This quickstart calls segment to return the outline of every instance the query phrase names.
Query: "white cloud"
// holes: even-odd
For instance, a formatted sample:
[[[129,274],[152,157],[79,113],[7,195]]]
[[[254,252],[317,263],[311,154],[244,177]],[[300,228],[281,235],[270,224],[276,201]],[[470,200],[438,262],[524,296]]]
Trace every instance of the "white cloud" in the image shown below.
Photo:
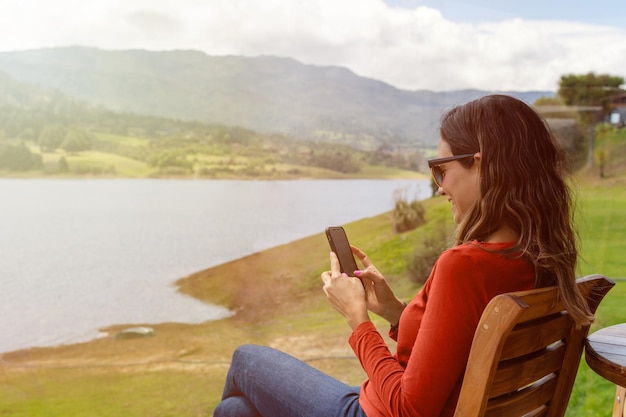
[[[448,20],[436,9],[424,7],[409,9],[391,8],[380,0],[210,0],[56,0],[7,1],[0,6],[0,50],[26,49],[51,46],[82,45],[111,49],[143,48],[154,50],[177,49],[198,49],[212,55],[268,55],[289,56],[309,64],[346,66],[361,75],[382,80],[401,88],[443,90],[470,88],[502,90],[556,89],[560,75],[592,71],[626,76],[626,29],[561,21],[530,21],[517,18],[487,23],[458,23]]]

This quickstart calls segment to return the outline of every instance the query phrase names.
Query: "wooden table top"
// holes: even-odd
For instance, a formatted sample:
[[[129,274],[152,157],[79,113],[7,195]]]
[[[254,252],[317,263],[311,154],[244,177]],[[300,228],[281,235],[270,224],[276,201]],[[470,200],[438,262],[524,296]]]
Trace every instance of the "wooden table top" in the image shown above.
[[[608,380],[622,387],[626,387],[626,323],[623,323],[601,329],[589,336],[585,345],[585,359],[590,368],[598,374]]]

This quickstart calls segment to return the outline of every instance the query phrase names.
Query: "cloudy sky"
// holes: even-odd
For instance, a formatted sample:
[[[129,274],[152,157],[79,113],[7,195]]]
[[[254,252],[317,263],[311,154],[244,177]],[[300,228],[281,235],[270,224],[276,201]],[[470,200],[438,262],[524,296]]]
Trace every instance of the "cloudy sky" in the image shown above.
[[[271,55],[292,57],[306,64],[344,66],[362,76],[378,79],[402,89],[426,89],[439,91],[466,88],[497,90],[557,90],[560,75],[571,73],[581,74],[591,71],[626,77],[626,9],[622,0],[268,0],[0,0],[0,51],[76,45],[92,46],[104,49],[141,49],[156,50],[189,49],[201,50],[211,55]]]

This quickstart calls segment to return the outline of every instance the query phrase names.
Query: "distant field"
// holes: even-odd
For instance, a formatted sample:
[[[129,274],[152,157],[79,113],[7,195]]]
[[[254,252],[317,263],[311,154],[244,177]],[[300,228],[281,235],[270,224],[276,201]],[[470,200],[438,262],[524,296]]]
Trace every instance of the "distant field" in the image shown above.
[[[65,174],[72,176],[99,176],[116,177],[143,178],[149,176],[156,171],[143,162],[113,154],[95,151],[84,151],[74,154],[48,153],[44,154],[44,170],[62,175],[64,174],[58,171],[61,157],[65,157],[70,171]]]
[[[39,171],[14,172],[4,173],[4,176],[19,177],[74,177],[163,178],[244,179],[289,179],[308,178],[331,179],[389,179],[426,178],[425,174],[391,166],[360,163],[360,169],[348,172],[341,172],[341,161],[336,163],[337,169],[293,162],[281,162],[279,157],[272,156],[283,151],[279,148],[270,153],[265,145],[259,145],[236,148],[238,153],[230,153],[231,148],[218,145],[210,145],[194,142],[187,144],[183,140],[180,146],[173,146],[166,140],[156,141],[145,138],[97,132],[95,149],[72,152],[68,152],[58,149],[52,152],[42,152],[38,145],[32,143],[28,146],[31,152],[41,156],[43,160],[43,168]],[[365,153],[359,153],[354,160],[364,157]],[[347,152],[344,146],[341,152]]]

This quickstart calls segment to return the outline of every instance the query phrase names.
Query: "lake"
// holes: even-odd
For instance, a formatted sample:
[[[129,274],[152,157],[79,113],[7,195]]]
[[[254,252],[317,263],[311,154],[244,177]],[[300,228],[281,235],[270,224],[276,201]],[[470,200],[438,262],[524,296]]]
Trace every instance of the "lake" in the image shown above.
[[[321,232],[329,225],[339,225],[392,210],[395,191],[402,190],[407,198],[427,198],[430,194],[430,182],[426,180],[310,180],[288,181],[152,180],[77,180],[1,179],[0,187],[0,352],[36,346],[47,346],[85,341],[99,336],[98,329],[115,324],[153,324],[166,322],[197,323],[226,317],[231,313],[223,307],[206,304],[176,292],[175,281],[189,274],[262,250]]]

